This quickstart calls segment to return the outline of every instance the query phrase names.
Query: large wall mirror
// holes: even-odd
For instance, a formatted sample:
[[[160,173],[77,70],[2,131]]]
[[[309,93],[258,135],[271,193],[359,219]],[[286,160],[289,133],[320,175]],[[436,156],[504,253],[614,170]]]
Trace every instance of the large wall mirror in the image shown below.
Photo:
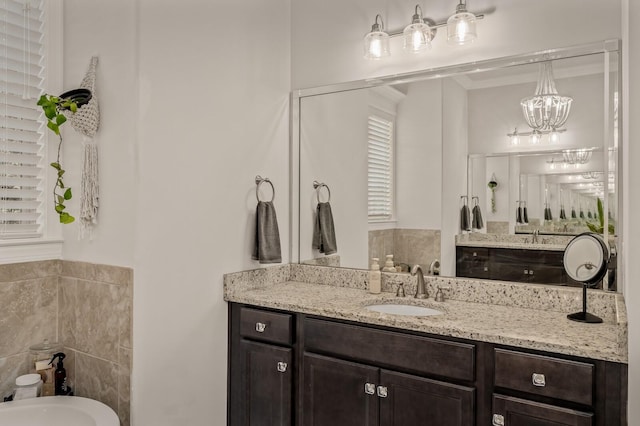
[[[293,126],[294,176],[294,198],[293,261],[351,268],[368,268],[372,256],[384,263],[385,256],[393,253],[395,264],[428,266],[438,259],[441,275],[455,276],[456,239],[489,236],[509,238],[527,234],[567,237],[595,228],[615,245],[620,223],[618,94],[620,83],[618,40],[570,48],[553,50],[474,64],[301,91],[293,95]],[[549,63],[558,95],[572,98],[567,120],[559,127],[533,131],[520,101],[535,94],[545,67]],[[328,200],[329,191],[314,188],[313,181],[326,184],[330,192],[338,253],[326,255],[312,246],[317,204]],[[460,213],[465,202],[471,211],[477,204],[483,218],[481,228],[464,229]]]

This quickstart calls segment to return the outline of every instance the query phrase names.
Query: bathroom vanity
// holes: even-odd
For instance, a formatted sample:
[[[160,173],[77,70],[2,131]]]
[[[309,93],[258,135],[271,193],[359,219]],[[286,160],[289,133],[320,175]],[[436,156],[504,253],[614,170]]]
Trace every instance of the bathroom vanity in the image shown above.
[[[567,321],[565,313],[534,308],[541,302],[531,299],[532,310],[492,296],[498,304],[462,301],[475,284],[471,280],[448,280],[449,286],[459,281],[461,287],[451,290],[453,298],[441,303],[396,297],[391,292],[373,296],[361,288],[352,288],[345,282],[358,276],[344,277],[338,268],[315,268],[332,272],[336,285],[309,283],[314,267],[290,265],[293,273],[268,284],[273,278],[256,278],[257,271],[250,272],[239,287],[237,279],[225,278],[225,296],[229,303],[229,425],[265,424],[298,425],[519,425],[626,425],[626,316],[621,295],[599,292],[592,305],[609,319],[597,326]],[[442,311],[440,315],[418,317],[377,313],[365,308],[373,303],[400,303],[424,305]],[[576,289],[536,286],[533,292],[539,299],[552,298],[559,300],[578,293]],[[487,292],[508,294],[510,287],[518,297],[531,286],[487,282]],[[430,293],[440,282],[427,276]],[[385,274],[388,284],[404,274]]]

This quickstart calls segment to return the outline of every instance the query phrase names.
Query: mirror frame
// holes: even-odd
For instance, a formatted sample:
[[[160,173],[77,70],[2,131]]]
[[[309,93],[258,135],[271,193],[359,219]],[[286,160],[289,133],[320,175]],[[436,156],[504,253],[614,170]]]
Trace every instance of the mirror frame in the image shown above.
[[[428,69],[404,74],[397,74],[297,90],[292,91],[290,99],[290,225],[290,255],[291,263],[300,263],[301,247],[300,241],[301,231],[301,181],[300,158],[301,110],[301,99],[321,95],[376,87],[380,86],[456,76],[462,74],[495,70],[521,65],[538,63],[546,61],[596,54],[621,53],[621,41],[616,39],[568,47],[549,49],[535,52],[480,61]],[[617,229],[618,247],[620,247],[624,220],[622,216],[622,197],[618,195],[618,208]],[[617,159],[618,165],[622,165],[621,156],[621,141],[618,146]],[[618,194],[622,193],[622,182],[618,177],[616,190]],[[618,78],[618,92],[622,83]],[[619,177],[622,170],[618,167]],[[619,133],[618,140],[622,140]],[[624,288],[621,284],[617,288]]]

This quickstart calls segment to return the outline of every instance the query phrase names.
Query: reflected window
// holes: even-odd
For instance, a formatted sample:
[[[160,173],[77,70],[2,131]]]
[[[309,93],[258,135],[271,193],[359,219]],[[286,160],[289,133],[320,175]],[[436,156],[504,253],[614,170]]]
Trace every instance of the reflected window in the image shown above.
[[[369,222],[391,220],[393,216],[393,172],[394,150],[394,137],[395,117],[382,111],[371,109],[368,119],[368,216]]]

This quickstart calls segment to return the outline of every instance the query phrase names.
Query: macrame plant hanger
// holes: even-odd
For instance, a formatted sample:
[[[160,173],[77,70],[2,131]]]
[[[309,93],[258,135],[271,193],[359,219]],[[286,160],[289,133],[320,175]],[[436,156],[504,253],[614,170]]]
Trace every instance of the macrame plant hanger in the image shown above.
[[[88,103],[78,108],[77,112],[71,116],[70,121],[73,128],[83,135],[83,165],[81,187],[80,229],[79,238],[83,238],[87,233],[92,238],[93,227],[97,224],[97,220],[99,201],[98,158],[97,142],[95,136],[99,127],[100,118],[98,100],[96,92],[96,69],[99,57],[93,56],[87,72],[79,87],[89,89],[92,93],[92,97]]]

